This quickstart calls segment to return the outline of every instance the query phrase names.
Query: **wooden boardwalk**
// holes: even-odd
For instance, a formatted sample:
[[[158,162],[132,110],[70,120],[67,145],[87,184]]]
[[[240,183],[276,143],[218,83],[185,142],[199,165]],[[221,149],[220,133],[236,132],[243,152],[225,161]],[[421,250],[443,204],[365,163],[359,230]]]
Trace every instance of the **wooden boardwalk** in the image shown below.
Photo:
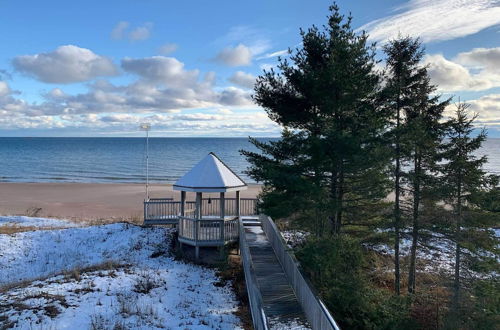
[[[257,284],[261,293],[264,311],[269,322],[271,328],[288,329],[308,329],[310,328],[305,315],[286,276],[265,233],[260,226],[251,226],[245,225],[245,239],[248,244],[255,274],[257,279]]]

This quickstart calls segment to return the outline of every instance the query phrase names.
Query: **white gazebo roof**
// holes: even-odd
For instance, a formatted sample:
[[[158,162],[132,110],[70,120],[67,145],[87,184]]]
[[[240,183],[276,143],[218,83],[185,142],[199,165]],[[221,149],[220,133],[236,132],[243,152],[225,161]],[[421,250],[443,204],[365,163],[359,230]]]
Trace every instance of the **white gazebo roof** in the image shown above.
[[[247,189],[247,184],[237,175],[213,153],[211,152],[173,185],[173,190],[197,192],[226,192],[243,190]]]

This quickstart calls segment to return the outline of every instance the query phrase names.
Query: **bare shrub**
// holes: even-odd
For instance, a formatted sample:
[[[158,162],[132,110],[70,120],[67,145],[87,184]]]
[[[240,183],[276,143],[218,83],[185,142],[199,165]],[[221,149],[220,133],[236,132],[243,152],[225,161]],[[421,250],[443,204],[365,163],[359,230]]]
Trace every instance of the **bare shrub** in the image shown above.
[[[26,208],[25,214],[26,216],[31,217],[38,217],[43,208],[39,207],[32,206],[27,209]]]
[[[65,271],[63,273],[67,279],[73,279],[76,281],[80,281],[81,277],[81,271],[79,267],[75,267],[75,268]]]
[[[145,271],[143,271],[137,279],[134,285],[134,289],[133,290],[138,293],[144,294],[148,294],[152,289],[157,288],[165,284],[165,282],[164,281],[160,281],[159,279],[149,272]]]
[[[132,293],[121,293],[116,296],[118,304],[118,311],[120,314],[128,316],[135,315],[138,313],[137,303],[137,299],[138,299],[137,295]]]
[[[119,321],[116,321],[113,327],[113,330],[125,330],[127,329],[125,325],[125,321],[123,320]]]
[[[90,325],[90,329],[93,330],[100,330],[107,329],[106,323],[107,323],[105,318],[100,314],[93,314],[95,315],[91,315],[90,319],[91,319]]]

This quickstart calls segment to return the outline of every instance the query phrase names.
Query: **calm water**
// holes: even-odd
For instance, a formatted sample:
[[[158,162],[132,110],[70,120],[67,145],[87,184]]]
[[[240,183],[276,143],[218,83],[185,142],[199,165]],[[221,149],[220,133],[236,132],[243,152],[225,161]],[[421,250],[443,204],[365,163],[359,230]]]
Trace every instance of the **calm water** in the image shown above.
[[[0,181],[19,182],[122,182],[143,182],[145,175],[145,138],[0,138]],[[244,157],[239,154],[239,149],[256,150],[245,138],[150,138],[149,143],[150,167],[150,177],[152,182],[174,182],[209,152],[214,152],[249,183],[253,181],[243,173],[248,165]],[[486,169],[490,172],[500,174],[500,139],[488,139],[480,153],[488,155],[489,159]]]

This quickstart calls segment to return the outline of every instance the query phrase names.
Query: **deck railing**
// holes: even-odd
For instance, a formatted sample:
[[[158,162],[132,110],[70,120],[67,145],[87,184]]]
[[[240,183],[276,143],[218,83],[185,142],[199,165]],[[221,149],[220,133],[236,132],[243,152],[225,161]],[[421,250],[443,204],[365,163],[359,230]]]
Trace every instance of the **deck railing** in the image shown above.
[[[181,211],[181,205],[180,201],[175,201],[171,199],[151,199],[144,201],[144,218],[145,224],[177,224]],[[202,211],[202,216],[220,216],[220,198],[203,198],[201,207]],[[257,202],[258,200],[254,198],[240,198],[240,216],[258,216]],[[225,201],[225,216],[237,216],[236,202],[236,198],[227,198]],[[196,206],[196,201],[186,201],[185,212],[186,213],[190,210],[194,210]]]
[[[263,215],[259,215],[263,230],[272,246],[279,261],[309,321],[313,329],[332,329],[339,330],[338,326],[326,307],[319,297],[309,282],[304,277],[299,269],[299,264],[294,255],[292,250],[287,246],[275,224],[270,217]]]
[[[239,243],[240,253],[244,270],[245,280],[249,301],[250,308],[254,329],[259,330],[267,330],[268,328],[267,319],[263,307],[263,302],[261,294],[259,290],[252,260],[248,244],[245,238],[245,231],[242,219],[238,220],[239,236],[240,238]]]
[[[217,246],[224,245],[225,243],[237,240],[238,236],[238,217],[227,218],[225,219],[220,218],[206,219],[197,219],[189,217],[181,216],[179,218],[179,241],[197,246]]]

